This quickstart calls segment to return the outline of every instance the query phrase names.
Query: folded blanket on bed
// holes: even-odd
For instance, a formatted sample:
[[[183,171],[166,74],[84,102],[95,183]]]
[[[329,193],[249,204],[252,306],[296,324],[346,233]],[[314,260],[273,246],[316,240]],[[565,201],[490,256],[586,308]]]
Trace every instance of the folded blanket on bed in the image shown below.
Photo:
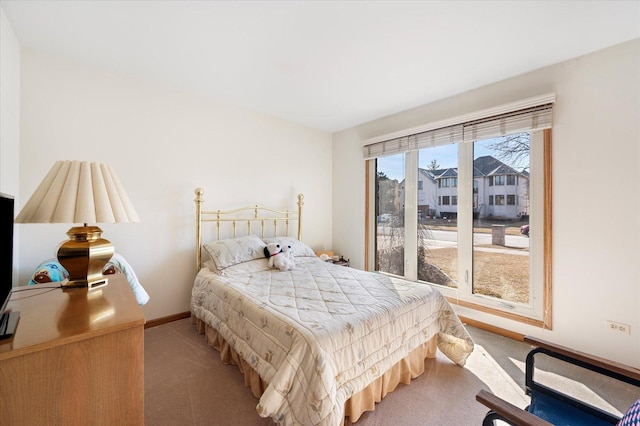
[[[146,304],[150,297],[140,283],[133,269],[121,254],[115,253],[103,269],[103,274],[106,275],[117,273],[123,273],[129,283],[139,305],[142,306]],[[33,285],[44,283],[65,281],[69,276],[67,270],[55,259],[49,259],[38,266],[33,273],[28,284]]]

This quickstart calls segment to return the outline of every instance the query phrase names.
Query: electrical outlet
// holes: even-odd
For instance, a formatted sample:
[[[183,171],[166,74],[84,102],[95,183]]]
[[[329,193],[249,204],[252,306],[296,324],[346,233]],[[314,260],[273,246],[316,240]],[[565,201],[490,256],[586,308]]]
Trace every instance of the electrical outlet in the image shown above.
[[[630,325],[616,322],[608,320],[606,320],[606,328],[608,331],[615,332],[623,334],[630,334]]]

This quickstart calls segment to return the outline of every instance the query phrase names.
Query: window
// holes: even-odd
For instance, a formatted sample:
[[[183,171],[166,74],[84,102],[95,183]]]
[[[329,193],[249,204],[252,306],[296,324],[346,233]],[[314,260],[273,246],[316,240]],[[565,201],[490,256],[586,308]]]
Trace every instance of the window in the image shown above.
[[[450,187],[454,188],[457,187],[457,178],[443,178],[439,180],[439,187],[447,188]]]
[[[418,182],[418,190],[422,190],[423,188],[423,181],[421,180],[419,181]]]
[[[375,183],[376,189],[376,218],[377,228],[375,245],[376,249],[376,270],[402,276],[404,272],[404,266],[402,262],[396,261],[404,255],[397,251],[404,246],[404,201],[405,193],[404,176],[405,172],[404,159],[404,154],[398,154],[377,159]]]
[[[510,318],[550,328],[550,292],[545,290],[550,283],[550,264],[545,254],[550,251],[550,197],[546,194],[550,186],[550,118],[550,107],[547,103],[547,109],[535,107],[523,114],[516,114],[520,130],[528,113],[535,117],[528,125],[532,129],[494,137],[479,119],[469,124],[469,136],[465,123],[459,133],[448,127],[440,133],[438,129],[411,136],[365,145],[365,155],[385,155],[388,148],[398,146],[403,157],[401,176],[396,179],[402,187],[402,217],[393,231],[378,223],[375,241],[380,242],[383,235],[387,250],[369,250],[368,268],[401,276],[406,279],[433,284],[452,302]],[[379,267],[384,257],[394,257],[397,267],[383,269]],[[509,147],[516,142],[528,148],[517,156]],[[520,226],[531,223],[530,239],[520,233]],[[507,118],[506,125],[497,124],[495,128],[509,131],[510,122]],[[495,193],[505,191],[504,185],[513,183],[510,194]],[[370,198],[380,203],[380,195],[372,193]],[[504,240],[494,238],[500,231],[504,231]],[[395,244],[389,244],[392,234],[397,236]],[[379,176],[381,169],[376,166],[375,174]],[[478,134],[487,136],[479,139]]]

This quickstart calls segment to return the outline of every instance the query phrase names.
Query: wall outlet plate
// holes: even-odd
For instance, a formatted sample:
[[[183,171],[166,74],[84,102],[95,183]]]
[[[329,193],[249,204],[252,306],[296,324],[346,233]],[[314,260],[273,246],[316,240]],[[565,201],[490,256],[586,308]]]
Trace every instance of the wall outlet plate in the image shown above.
[[[606,320],[606,328],[608,331],[622,334],[626,334],[629,335],[630,333],[630,325],[616,322],[610,320]]]

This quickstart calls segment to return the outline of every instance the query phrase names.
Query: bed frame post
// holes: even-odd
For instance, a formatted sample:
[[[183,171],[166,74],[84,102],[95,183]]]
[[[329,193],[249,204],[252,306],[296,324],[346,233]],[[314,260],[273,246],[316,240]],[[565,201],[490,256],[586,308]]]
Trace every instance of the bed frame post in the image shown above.
[[[195,200],[196,208],[196,259],[197,267],[196,272],[201,269],[201,252],[202,230],[201,228],[202,224],[202,204],[204,200],[202,196],[204,192],[202,188],[196,188],[195,191],[196,196]]]
[[[298,206],[298,228],[297,237],[298,241],[301,241],[302,218],[302,207],[304,204],[303,200],[304,198],[303,194],[298,194],[297,198],[298,200],[297,204]]]

